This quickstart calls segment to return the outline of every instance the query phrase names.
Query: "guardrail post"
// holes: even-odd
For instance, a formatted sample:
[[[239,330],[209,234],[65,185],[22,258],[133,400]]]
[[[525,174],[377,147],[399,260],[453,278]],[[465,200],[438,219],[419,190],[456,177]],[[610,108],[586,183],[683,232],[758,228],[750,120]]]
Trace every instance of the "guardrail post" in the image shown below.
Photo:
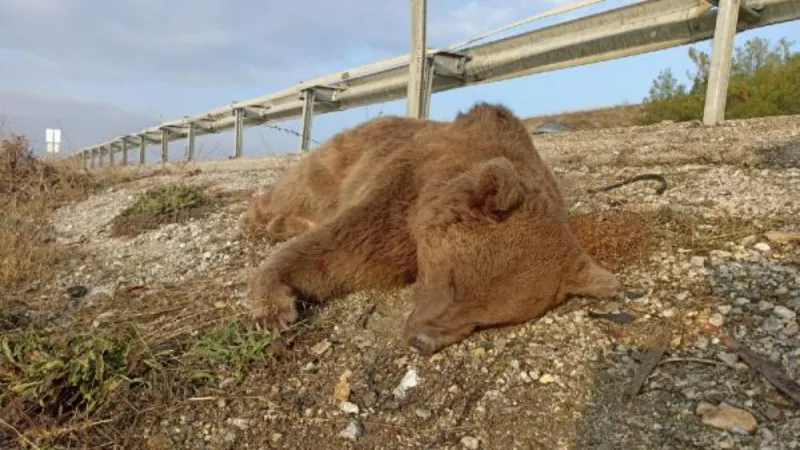
[[[415,118],[422,117],[424,104],[423,95],[426,70],[426,0],[411,0],[411,46],[407,95],[407,116]]]
[[[144,165],[145,163],[146,147],[147,143],[145,134],[140,136],[139,155],[139,165]]]
[[[113,143],[108,145],[109,163],[110,166],[114,166],[115,164],[114,144]]]
[[[195,128],[193,123],[189,123],[187,126],[187,153],[186,157],[188,161],[193,161],[194,157],[195,149]]]
[[[165,128],[161,128],[161,163],[165,165],[168,161],[169,143],[169,131]]]
[[[740,6],[740,0],[720,0],[717,12],[716,24],[713,38],[712,51],[704,110],[703,121],[705,125],[716,125],[724,120],[731,65],[731,58],[738,19]]]
[[[235,121],[234,128],[234,157],[238,158],[242,156],[243,137],[243,129],[244,109],[238,108],[234,110]]]
[[[307,152],[310,147],[311,132],[313,121],[315,97],[315,89],[313,88],[302,90],[303,107],[302,110],[302,120],[300,142],[300,147],[301,151]]]
[[[122,158],[121,165],[123,166],[127,166],[128,162],[128,141],[126,137],[125,139],[123,139],[121,143],[122,149]]]

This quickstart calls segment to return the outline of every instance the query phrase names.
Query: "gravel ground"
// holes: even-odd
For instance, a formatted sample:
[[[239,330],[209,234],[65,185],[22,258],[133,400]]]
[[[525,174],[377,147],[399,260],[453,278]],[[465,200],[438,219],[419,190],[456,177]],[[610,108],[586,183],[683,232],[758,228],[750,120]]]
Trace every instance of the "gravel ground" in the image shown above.
[[[716,236],[714,240],[661,241],[645,261],[617,270],[628,290],[624,298],[601,304],[579,298],[526,325],[482,332],[427,359],[408,352],[398,343],[404,310],[409,307],[407,290],[378,294],[358,293],[325,306],[298,334],[287,359],[252,369],[244,380],[204,389],[139,419],[126,444],[132,448],[241,449],[291,448],[592,449],[716,448],[793,449],[800,447],[800,405],[777,389],[720,343],[725,332],[798,379],[800,358],[800,242],[780,243],[763,236],[769,230],[800,232],[800,116],[730,122],[710,130],[691,123],[580,132],[533,137],[541,153],[554,166],[574,214],[622,207],[642,211],[670,210],[693,219],[699,234]],[[296,156],[186,165],[125,184],[59,211],[54,222],[60,242],[74,249],[75,258],[55,277],[58,289],[80,283],[113,296],[120,287],[145,284],[155,291],[163,286],[200,281],[229,287],[215,300],[241,313],[246,279],[271,248],[246,242],[236,227],[246,202],[232,202],[202,220],[170,225],[130,238],[110,238],[107,224],[149,186],[180,179],[224,190],[258,190],[272,183]],[[667,328],[672,334],[665,356],[636,396],[628,400],[623,395],[652,337]],[[585,190],[641,172],[662,172],[671,186],[659,197],[648,183],[633,184],[607,193],[588,195]],[[603,312],[628,312],[636,320],[620,324],[593,316]],[[752,232],[726,234],[731,220],[746,224]],[[185,175],[194,167],[202,170],[196,177]]]

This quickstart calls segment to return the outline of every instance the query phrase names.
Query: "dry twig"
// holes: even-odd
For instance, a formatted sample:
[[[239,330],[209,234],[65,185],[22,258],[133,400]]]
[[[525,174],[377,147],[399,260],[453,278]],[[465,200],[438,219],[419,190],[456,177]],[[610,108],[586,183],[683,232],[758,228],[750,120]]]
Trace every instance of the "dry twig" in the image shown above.
[[[650,343],[649,347],[642,360],[636,373],[628,387],[625,394],[628,400],[632,399],[639,391],[655,367],[656,367],[671,341],[671,333],[669,329],[666,329],[652,341]]]
[[[731,337],[727,335],[721,339],[724,345],[738,354],[749,366],[757,371],[778,389],[800,403],[800,385],[783,372],[781,368],[775,364],[763,358]]]

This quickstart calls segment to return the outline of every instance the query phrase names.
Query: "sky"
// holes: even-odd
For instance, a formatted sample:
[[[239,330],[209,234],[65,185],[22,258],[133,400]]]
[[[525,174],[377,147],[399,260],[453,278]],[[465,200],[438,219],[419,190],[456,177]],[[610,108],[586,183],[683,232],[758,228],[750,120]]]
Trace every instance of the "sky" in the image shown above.
[[[63,129],[62,151],[68,151],[164,122],[287,88],[305,80],[409,53],[410,11],[408,0],[191,0],[0,0],[0,130],[29,134],[34,149],[44,148],[45,126]],[[682,79],[690,68],[686,46],[648,54],[434,94],[430,118],[448,120],[477,101],[503,102],[522,117],[642,101],[659,70],[669,67]],[[428,0],[428,47],[443,47],[563,4],[563,0]],[[381,114],[405,114],[405,99],[392,102],[317,116],[314,121],[312,138],[319,142],[346,128]],[[298,139],[295,135],[268,127],[249,127],[244,134],[244,155],[297,151]],[[229,155],[234,136],[229,132],[197,138],[198,153],[201,159]],[[800,26],[788,23],[737,34],[737,44],[752,36],[800,41]],[[634,0],[609,0],[599,5],[547,19],[512,30],[513,34],[630,3]],[[183,144],[173,143],[171,159],[181,158]],[[273,124],[297,131],[297,120]],[[155,158],[159,150],[152,145],[147,158]],[[708,42],[696,46],[708,52]]]

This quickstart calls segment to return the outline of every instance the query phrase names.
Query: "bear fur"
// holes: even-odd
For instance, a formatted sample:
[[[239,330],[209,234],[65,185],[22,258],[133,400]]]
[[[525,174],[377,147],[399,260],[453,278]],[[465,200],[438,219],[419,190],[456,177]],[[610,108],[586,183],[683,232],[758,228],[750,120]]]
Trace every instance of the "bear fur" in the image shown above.
[[[413,284],[414,307],[405,321],[404,339],[414,350],[430,355],[482,328],[521,323],[538,317],[573,295],[601,298],[616,296],[621,286],[613,275],[593,261],[567,226],[568,215],[555,177],[539,156],[523,123],[507,107],[480,103],[448,122],[398,117],[379,117],[337,134],[292,167],[275,185],[253,200],[243,222],[248,226],[261,229],[272,240],[281,243],[254,274],[247,293],[254,317],[271,330],[285,329],[298,318],[295,302],[297,296],[323,302],[358,290],[386,289]]]

